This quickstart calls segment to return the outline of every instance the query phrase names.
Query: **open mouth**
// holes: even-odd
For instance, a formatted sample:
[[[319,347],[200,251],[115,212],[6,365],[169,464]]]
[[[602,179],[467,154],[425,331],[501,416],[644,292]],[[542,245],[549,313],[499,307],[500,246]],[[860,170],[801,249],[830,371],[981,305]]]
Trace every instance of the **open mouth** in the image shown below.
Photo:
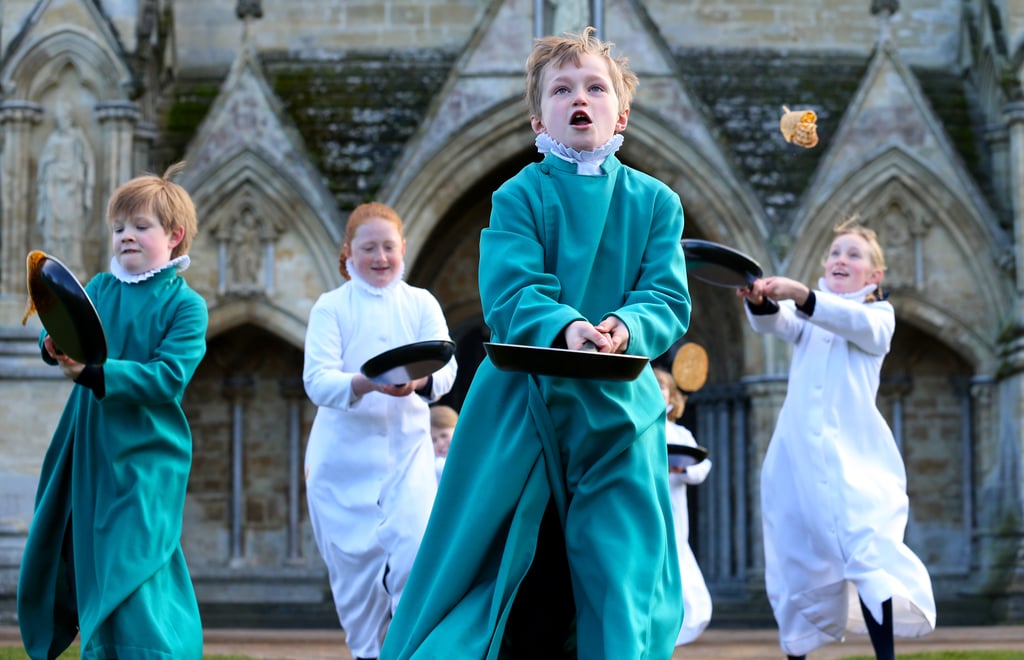
[[[575,126],[588,126],[592,124],[590,117],[586,113],[581,111],[577,111],[571,116],[570,121],[570,125]]]

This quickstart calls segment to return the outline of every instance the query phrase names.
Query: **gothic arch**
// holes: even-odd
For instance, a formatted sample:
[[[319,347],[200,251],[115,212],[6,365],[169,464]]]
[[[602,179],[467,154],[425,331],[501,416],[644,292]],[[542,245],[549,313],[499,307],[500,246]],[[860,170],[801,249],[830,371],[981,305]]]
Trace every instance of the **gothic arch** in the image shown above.
[[[188,177],[181,182],[190,190],[201,217],[209,217],[220,209],[240,188],[248,186],[258,191],[258,195],[273,205],[273,211],[278,217],[287,219],[287,231],[293,231],[300,235],[308,250],[308,256],[322,289],[332,288],[338,285],[337,255],[338,249],[337,240],[328,229],[326,223],[298,192],[300,186],[286,178],[258,153],[250,149],[243,149],[212,171],[200,169],[186,172]]]
[[[468,215],[485,216],[490,200],[485,184],[513,164],[537,158],[532,146],[532,136],[520,98],[510,98],[480,114],[486,121],[467,121],[465,130],[446,143],[406,185],[383,196],[405,220],[408,245],[406,256],[407,270],[439,295],[451,323],[463,322],[480,315],[478,298],[467,296],[467,283],[475,284],[475,237],[467,237],[466,227],[441,226]],[[680,195],[686,216],[686,234],[723,242],[749,253],[766,266],[773,259],[767,248],[764,211],[751,193],[731,172],[720,167],[671,129],[650,108],[633,107],[620,157],[668,184]],[[734,351],[737,343],[757,352],[756,343],[746,341],[741,308],[731,296],[724,300],[721,291],[691,283],[695,314],[688,337],[724,358],[716,362],[713,378],[720,382],[738,381],[745,369],[745,356]],[[486,152],[490,169],[475,169],[473,161]],[[449,236],[455,248],[443,248],[434,237]],[[473,269],[466,269],[454,254],[474,259]],[[437,253],[446,250],[443,260]]]
[[[181,183],[191,191],[200,219],[200,236],[193,248],[193,253],[202,252],[202,259],[194,259],[193,269],[197,270],[195,287],[209,300],[218,302],[211,305],[209,337],[248,322],[267,328],[297,347],[303,346],[306,316],[315,299],[304,293],[307,288],[318,292],[331,289],[341,284],[337,266],[337,240],[328,232],[324,221],[297,191],[299,187],[284,178],[258,154],[246,148],[212,171],[190,170]],[[277,282],[262,295],[236,297],[217,293],[221,267],[216,229],[227,221],[221,216],[235,212],[241,197],[257,200],[266,224],[281,230],[281,241],[296,241],[298,248],[290,258],[274,258],[274,267],[294,275],[297,282]]]
[[[109,239],[102,219],[105,199],[121,180],[117,175],[130,170],[130,147],[115,150],[117,132],[124,130],[118,114],[127,108],[127,116],[133,115],[131,104],[127,102],[128,87],[122,83],[131,79],[131,73],[120,56],[118,47],[100,27],[95,30],[67,24],[43,33],[42,23],[28,22],[15,40],[0,70],[0,86],[6,99],[4,106],[21,108],[26,131],[19,131],[10,126],[3,130],[7,144],[4,148],[5,169],[11,175],[4,185],[27,192],[39,187],[39,168],[49,163],[45,145],[59,129],[56,108],[64,102],[69,107],[70,123],[84,156],[79,168],[84,172],[82,189],[87,201],[79,206],[82,212],[67,219],[67,226],[73,227],[80,253],[65,255],[75,270],[83,275],[103,269],[109,254]],[[48,247],[41,225],[33,221],[42,203],[41,195],[16,195],[3,210],[4,223],[12,232],[5,256],[31,245]],[[120,103],[127,104],[111,114],[96,111]],[[57,135],[67,145],[71,138]],[[100,158],[110,162],[100,168]]]
[[[83,84],[97,100],[127,100],[132,78],[131,72],[116,54],[102,47],[94,34],[81,28],[71,26],[64,28],[27,44],[21,54],[14,53],[5,67],[0,81],[6,96],[31,100],[39,100],[53,81],[59,79],[59,72],[69,65],[80,74]]]
[[[767,265],[772,261],[767,239],[769,232],[763,208],[748,187],[744,185],[732,170],[724,170],[705,157],[686,140],[681,138],[642,105],[632,109],[622,155],[630,161],[644,163],[643,170],[663,181],[679,194],[686,214],[686,236],[699,235],[704,238],[726,244],[749,254],[761,263]]]
[[[448,209],[487,174],[476,166],[479,154],[486,150],[488,162],[499,163],[515,156],[530,139],[531,130],[525,119],[525,109],[520,100],[489,107],[479,116],[486,117],[486,121],[466,121],[463,130],[438,151],[403,188],[382,191],[383,201],[393,206],[405,222],[408,245],[406,255],[407,269],[411,269],[428,238]]]
[[[208,341],[231,331],[236,328],[247,325],[261,328],[278,337],[292,346],[300,350],[304,347],[306,320],[295,316],[275,306],[267,300],[235,300],[211,309],[207,335]]]
[[[720,240],[756,255],[760,259],[769,259],[764,238],[767,234],[761,207],[731,171],[723,172],[684,140],[665,128],[655,115],[641,107],[633,107],[622,153],[624,159],[644,163],[645,171],[660,178],[680,194],[688,217],[715,220],[699,226],[699,231],[713,240]],[[448,209],[488,173],[474,166],[484,152],[489,163],[498,164],[513,158],[533,141],[521,98],[509,98],[479,114],[486,120],[466,120],[465,128],[436,153],[403,188],[384,191],[385,201],[395,207],[405,221],[408,241],[406,262],[414,265],[421,249]]]
[[[992,371],[996,365],[995,337],[982,336],[974,320],[978,318],[1002,319],[1011,312],[1009,278],[997,267],[999,249],[1010,243],[993,224],[978,219],[983,216],[957,188],[936,176],[929,168],[902,149],[892,148],[857,169],[833,190],[822,192],[820,200],[806,206],[792,233],[800,238],[786,261],[787,275],[801,281],[816,282],[820,275],[821,259],[832,239],[832,229],[855,212],[879,234],[886,251],[886,228],[876,225],[892,209],[904,214],[911,232],[917,232],[918,247],[899,257],[914,259],[914,276],[910,282],[897,281],[891,293],[899,315],[954,349],[979,371]],[[941,267],[927,259],[938,251],[930,247],[938,242],[958,256]],[[937,273],[943,270],[959,289],[932,286]]]

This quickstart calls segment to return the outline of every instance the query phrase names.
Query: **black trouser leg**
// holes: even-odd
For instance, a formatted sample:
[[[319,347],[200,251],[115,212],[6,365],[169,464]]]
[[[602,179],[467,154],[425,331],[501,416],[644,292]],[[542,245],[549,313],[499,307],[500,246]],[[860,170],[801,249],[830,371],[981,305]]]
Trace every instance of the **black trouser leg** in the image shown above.
[[[562,526],[554,503],[550,501],[540,526],[535,558],[516,595],[505,629],[504,647],[513,659],[544,659],[565,657],[565,646],[575,615],[575,606]]]
[[[892,598],[882,602],[883,621],[879,623],[874,618],[862,600],[860,602],[861,609],[865,619],[868,631],[877,660],[895,660],[892,606]]]
[[[806,655],[796,656],[791,655],[787,655],[787,660],[806,660]]]

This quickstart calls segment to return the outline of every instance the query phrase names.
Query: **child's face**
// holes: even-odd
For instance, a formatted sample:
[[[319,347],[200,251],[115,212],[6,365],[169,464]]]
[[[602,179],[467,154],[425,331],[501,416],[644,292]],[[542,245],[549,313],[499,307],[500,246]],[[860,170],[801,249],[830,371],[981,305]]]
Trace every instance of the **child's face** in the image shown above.
[[[356,228],[349,251],[349,255],[359,276],[371,285],[378,287],[386,286],[399,276],[405,252],[406,244],[395,224],[383,218],[371,218]]]
[[[431,435],[433,443],[435,456],[447,457],[454,429],[451,427],[432,427],[431,431]]]
[[[858,291],[869,284],[878,284],[881,280],[883,272],[872,264],[870,246],[867,240],[856,234],[839,235],[833,242],[825,262],[825,277],[829,290],[838,293],[846,293]]]
[[[619,112],[619,100],[614,90],[607,60],[596,55],[586,54],[581,57],[579,68],[570,62],[560,67],[550,65],[543,74],[543,83],[541,87],[541,115],[531,117],[531,124],[537,134],[547,132],[557,142],[579,151],[591,151],[605,144],[614,134],[623,130],[626,126],[629,111]]]
[[[666,407],[671,404],[671,389],[667,383],[663,382],[659,378],[659,383],[660,387],[666,406]]]
[[[185,230],[181,226],[171,232],[167,232],[153,213],[149,211],[137,213],[129,217],[115,217],[111,225],[112,231],[112,251],[119,264],[130,274],[141,274],[163,266],[169,262],[174,249],[181,241]]]

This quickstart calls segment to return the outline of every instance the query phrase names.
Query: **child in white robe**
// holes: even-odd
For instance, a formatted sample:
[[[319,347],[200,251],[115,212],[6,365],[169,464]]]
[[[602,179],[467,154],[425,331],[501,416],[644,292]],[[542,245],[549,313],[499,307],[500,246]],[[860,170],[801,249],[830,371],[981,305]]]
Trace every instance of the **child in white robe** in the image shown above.
[[[306,334],[303,378],[307,395],[318,407],[305,455],[306,488],[310,519],[319,550],[327,566],[335,606],[351,652],[357,660],[377,658],[386,631],[402,593],[427,523],[437,488],[428,404],[447,393],[454,382],[457,366],[454,358],[433,375],[399,385],[383,385],[370,380],[360,372],[365,361],[392,348],[421,341],[451,339],[440,304],[429,291],[403,282],[405,243],[402,221],[391,207],[372,201],[355,208],[348,218],[339,269],[348,282],[321,295],[312,308]]]
[[[875,232],[850,220],[838,227],[824,262],[825,272],[817,291],[786,277],[761,278],[737,294],[746,300],[747,316],[755,331],[772,334],[794,345],[786,397],[763,463],[761,479],[762,516],[767,591],[780,632],[780,646],[790,659],[799,659],[820,646],[843,639],[847,632],[868,632],[878,660],[894,660],[894,636],[917,637],[934,630],[935,604],[929,575],[923,563],[903,542],[909,507],[904,463],[892,434],[876,403],[881,368],[895,329],[894,308],[879,292],[886,264]]]
[[[689,542],[689,520],[687,486],[704,483],[713,464],[710,459],[706,458],[696,463],[685,467],[669,466],[669,483],[682,585],[684,617],[676,642],[676,646],[685,645],[695,640],[708,627],[712,612],[711,596]],[[660,368],[654,368],[667,406],[666,419],[667,423],[666,438],[668,444],[696,447],[697,443],[691,431],[677,422],[685,410],[686,397],[680,390],[669,372]]]
[[[431,416],[431,435],[435,457],[435,470],[438,481],[440,481],[456,424],[458,420],[458,414],[452,407],[445,405],[433,405],[430,410]]]

